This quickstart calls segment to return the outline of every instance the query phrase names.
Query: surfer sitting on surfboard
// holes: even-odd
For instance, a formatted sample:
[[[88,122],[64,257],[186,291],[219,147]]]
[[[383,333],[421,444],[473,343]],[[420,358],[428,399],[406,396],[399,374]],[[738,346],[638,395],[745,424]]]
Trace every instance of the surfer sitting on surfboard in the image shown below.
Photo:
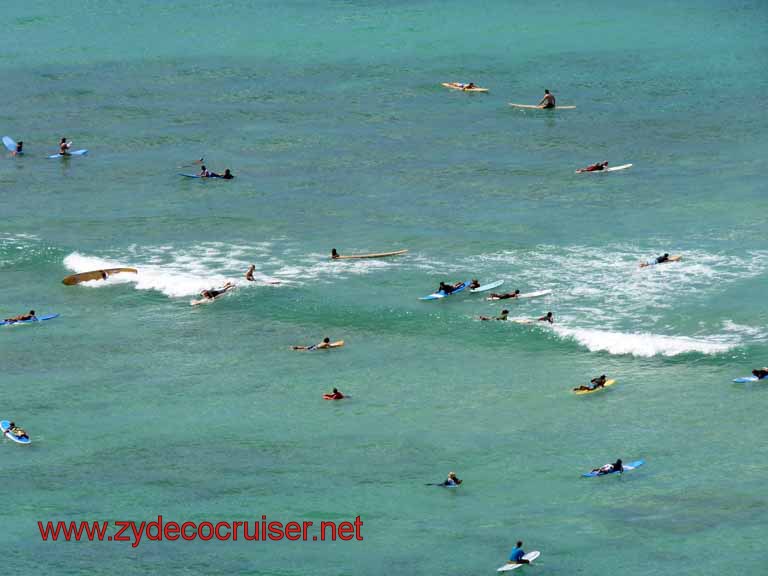
[[[67,142],[67,138],[66,137],[62,137],[59,146],[59,152],[62,156],[67,155],[69,155],[69,150],[72,144],[72,142]]]
[[[508,318],[509,310],[504,309],[506,310],[502,310],[501,315],[497,317],[493,318],[485,316],[480,316],[480,320],[486,321],[491,320],[506,321]]]
[[[547,109],[556,107],[556,100],[553,94],[551,94],[549,90],[545,88],[544,96],[538,105],[541,108]]]
[[[591,381],[591,386],[582,385],[572,390],[576,391],[593,391],[604,387],[607,380],[606,375],[604,374],[597,378],[593,378]]]
[[[621,458],[617,460],[614,464],[606,464],[598,468],[594,468],[591,472],[596,472],[601,475],[617,472],[622,473],[624,470]]]
[[[214,299],[230,290],[235,288],[235,286],[232,282],[228,282],[220,289],[215,289],[205,290],[200,293],[204,298],[209,299]]]
[[[551,312],[547,312],[547,314],[537,319],[537,321],[543,321],[551,323],[555,322],[554,321],[553,313]]]
[[[522,557],[526,555],[523,549],[522,550],[523,543],[522,541],[518,541],[515,546],[510,553],[509,560],[510,563],[524,564],[528,564],[531,562]]]
[[[499,293],[491,293],[488,299],[491,300],[499,300],[512,298],[516,298],[520,295],[520,291],[521,290],[517,289],[513,292],[505,293],[501,294]]]
[[[326,349],[331,348],[330,337],[325,337],[321,343],[308,346],[293,346],[292,349],[295,350],[309,350]]]
[[[577,173],[596,171],[601,171],[607,168],[609,163],[608,161],[602,161],[604,162],[599,162],[588,166],[582,169],[576,170],[576,174]]]
[[[10,318],[6,318],[4,322],[10,322],[10,323],[14,322],[32,320],[37,320],[34,310],[30,310],[28,314],[23,314]]]

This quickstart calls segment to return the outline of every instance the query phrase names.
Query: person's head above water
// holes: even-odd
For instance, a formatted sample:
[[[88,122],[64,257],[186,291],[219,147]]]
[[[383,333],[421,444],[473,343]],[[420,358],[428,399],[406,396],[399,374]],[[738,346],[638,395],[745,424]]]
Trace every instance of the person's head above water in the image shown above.
[[[519,288],[518,290],[517,288],[514,292],[515,294],[519,294],[520,292]]]
[[[544,92],[546,94],[550,94],[550,91],[547,89],[545,89]]]
[[[338,255],[337,249],[333,248],[331,253],[332,257],[337,257]]]
[[[502,309],[501,315],[507,315],[509,314],[509,310],[508,309],[504,309],[503,311]]]
[[[35,316],[35,312],[34,310],[30,310],[29,313],[29,315],[34,316]]]
[[[329,337],[325,337],[323,340],[323,343],[330,343],[330,339]]]
[[[201,165],[201,171],[205,171],[206,170],[206,166],[205,165]]]
[[[333,393],[335,394],[339,393],[338,392],[337,388],[333,388]]]
[[[521,541],[517,541],[516,546],[516,547],[521,548],[523,544],[523,542]]]
[[[62,137],[61,139],[61,143],[63,144],[67,142],[67,138],[66,137]]]

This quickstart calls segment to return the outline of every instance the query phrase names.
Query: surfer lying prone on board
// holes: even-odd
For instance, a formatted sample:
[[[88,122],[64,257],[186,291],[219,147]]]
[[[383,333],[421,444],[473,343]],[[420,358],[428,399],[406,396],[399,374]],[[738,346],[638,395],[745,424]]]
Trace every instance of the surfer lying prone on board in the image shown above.
[[[340,400],[345,398],[345,397],[337,388],[333,388],[333,392],[329,394],[325,394],[324,393],[323,398],[327,400]]]
[[[588,166],[582,169],[576,170],[576,173],[579,173],[595,171],[601,171],[607,168],[609,163],[608,161],[602,161],[604,162],[599,162]]]
[[[29,438],[27,432],[23,429],[15,425],[15,422],[11,421],[9,425],[8,431],[12,434],[18,438]]]
[[[575,391],[581,391],[583,390],[588,391],[592,391],[604,387],[607,380],[606,375],[604,374],[599,377],[591,379],[591,386],[582,385],[573,389]]]
[[[14,317],[4,319],[5,321],[10,323],[14,322],[32,320],[37,320],[34,310],[30,310],[28,314],[24,314],[18,315]]]
[[[601,475],[617,472],[622,473],[624,470],[621,458],[614,463],[610,464],[606,464],[598,468],[594,468],[591,472],[596,472]]]
[[[326,349],[331,348],[331,343],[329,337],[325,337],[321,343],[316,344],[308,346],[293,346],[292,349],[295,350],[305,350],[310,351],[308,350]]]
[[[464,282],[460,281],[453,284],[454,285],[449,285],[441,281],[438,289],[438,292],[442,291],[446,295],[450,294],[456,289],[460,287]]]
[[[554,323],[554,319],[553,314],[552,312],[547,312],[547,314],[543,316],[538,318],[537,321],[543,321],[551,323]]]
[[[479,320],[486,321],[491,320],[506,321],[508,318],[509,310],[504,309],[506,310],[502,310],[501,315],[495,318],[491,317],[484,316],[480,316]]]
[[[200,294],[203,298],[210,299],[214,299],[219,296],[235,288],[235,284],[231,282],[227,282],[221,289],[215,289],[203,290]]]
[[[641,268],[655,264],[665,263],[670,261],[670,257],[669,253],[664,253],[663,255],[642,263],[640,265]]]
[[[500,300],[512,298],[516,298],[520,295],[520,291],[521,290],[517,289],[513,292],[505,293],[491,293],[487,300]]]

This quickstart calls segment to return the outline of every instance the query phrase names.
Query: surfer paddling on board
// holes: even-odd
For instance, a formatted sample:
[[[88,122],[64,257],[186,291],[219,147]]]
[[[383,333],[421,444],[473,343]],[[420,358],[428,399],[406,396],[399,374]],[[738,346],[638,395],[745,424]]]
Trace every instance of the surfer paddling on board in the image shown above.
[[[32,320],[36,321],[37,319],[34,310],[30,310],[28,314],[24,314],[18,315],[14,317],[4,319],[4,321],[10,323],[22,321]]]
[[[553,314],[552,312],[547,312],[547,314],[537,319],[537,321],[543,322],[547,322],[551,324],[554,323],[554,319]]]
[[[670,261],[670,257],[669,253],[665,253],[658,257],[649,260],[649,261],[641,263],[640,266],[641,268],[655,264],[665,263]]]
[[[449,285],[441,281],[438,290],[438,292],[442,291],[446,295],[450,294],[455,290],[461,286],[464,283],[460,281],[452,285]]]
[[[525,554],[524,550],[522,549],[523,543],[522,541],[518,541],[515,546],[510,553],[509,559],[509,563],[522,564],[528,564],[531,562],[523,558]]]
[[[332,400],[337,400],[344,399],[345,397],[337,388],[333,388],[333,392],[329,394],[325,394],[323,395],[325,399]]]
[[[518,298],[521,290],[517,289],[513,292],[505,293],[491,293],[487,300],[500,300],[514,298]]]
[[[555,108],[556,106],[556,100],[553,94],[551,94],[549,90],[545,88],[544,96],[537,106],[544,109]]]
[[[63,156],[68,155],[70,154],[69,149],[71,148],[72,142],[68,142],[66,137],[62,137],[59,146],[59,154]]]
[[[596,472],[600,475],[608,474],[614,472],[623,473],[624,470],[621,458],[614,463],[610,464],[606,464],[598,468],[594,468],[591,472]]]
[[[200,294],[203,298],[211,300],[235,288],[235,284],[231,282],[227,282],[221,289],[215,289],[203,290]]]
[[[331,258],[334,259],[338,259],[340,256],[335,248],[333,248],[331,254]]]
[[[764,367],[761,369],[756,369],[752,370],[752,374],[759,379],[763,379],[768,378],[768,367]]]
[[[497,317],[493,318],[485,316],[480,316],[480,320],[484,321],[493,320],[502,321],[506,321],[508,318],[509,310],[504,309],[506,310],[502,310],[501,315]]]
[[[576,173],[579,173],[595,171],[600,171],[604,170],[608,167],[609,161],[602,161],[604,162],[599,162],[588,166],[582,169],[576,170]]]
[[[26,431],[20,427],[16,426],[15,422],[11,421],[9,424],[8,431],[16,437],[22,439],[28,439],[29,437]]]
[[[202,178],[216,178],[220,177],[220,175],[208,170],[207,169],[205,165],[202,165],[201,168],[199,175]]]
[[[572,390],[576,391],[593,391],[604,387],[607,379],[605,374],[597,378],[593,378],[591,381],[591,386],[582,385]]]
[[[321,343],[316,344],[308,346],[292,346],[292,350],[310,350],[327,349],[331,348],[331,343],[329,337],[325,337]]]

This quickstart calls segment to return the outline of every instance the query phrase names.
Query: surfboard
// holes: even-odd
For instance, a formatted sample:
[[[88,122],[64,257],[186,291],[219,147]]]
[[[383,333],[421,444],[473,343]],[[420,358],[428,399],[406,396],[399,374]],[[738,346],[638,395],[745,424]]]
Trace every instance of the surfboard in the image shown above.
[[[235,288],[231,288],[217,295],[212,298],[206,298],[204,297],[200,299],[196,300],[191,300],[189,305],[195,306],[203,304],[207,304],[215,301],[234,289]],[[221,287],[213,290],[222,290],[225,288]]]
[[[0,429],[5,437],[17,443],[22,444],[30,444],[31,442],[30,438],[20,438],[14,435],[10,430],[10,421],[6,420],[2,420],[0,423]]]
[[[15,152],[17,144],[13,139],[7,136],[3,136],[2,139],[3,143],[7,149],[11,152]]]
[[[644,460],[638,460],[627,464],[623,464],[624,471],[630,471],[636,469],[644,464]],[[601,474],[594,471],[590,471],[590,472],[582,474],[583,477],[595,477],[608,475],[617,473],[617,471],[610,472]]]
[[[521,563],[508,563],[497,569],[497,572],[504,572],[514,570],[520,567],[526,565]],[[528,560],[528,562],[532,564],[534,560],[538,558],[542,554],[538,551],[531,551],[523,556],[523,559]]]
[[[510,322],[520,324],[532,324],[536,322],[535,320],[527,318],[512,318],[507,320]]]
[[[35,324],[42,321],[45,321],[59,317],[59,313],[47,315],[38,316],[36,320],[7,321],[0,322],[0,325],[6,325],[10,326]]]
[[[137,269],[133,268],[113,268],[109,269],[98,270],[74,274],[66,277],[62,281],[63,284],[68,285],[75,285],[82,282],[106,279],[104,275],[109,276],[121,273],[138,273]]]
[[[421,297],[420,300],[432,300],[441,299],[452,295],[462,291],[469,285],[469,281],[464,281],[460,286],[456,288],[451,292],[447,294],[441,290],[439,291],[424,297]]]
[[[591,393],[597,392],[603,389],[611,386],[616,383],[616,380],[612,379],[607,380],[603,387],[600,387],[593,390],[577,390],[573,392],[577,395],[593,394]]]
[[[317,345],[310,346],[306,348],[293,348],[294,350],[299,351],[312,351],[323,350],[331,348],[336,348],[344,346],[344,339],[339,341],[331,342],[328,347],[322,348],[318,348]]]
[[[740,383],[755,382],[760,380],[762,380],[754,376],[750,376],[748,377],[743,377],[737,378],[732,381],[735,383]],[[768,380],[768,377],[764,379]]]
[[[465,92],[469,92],[488,93],[490,89],[475,86],[474,88],[464,88],[469,84],[457,82],[453,82],[445,83],[446,82],[440,84],[448,88]]]
[[[71,151],[70,153],[65,155],[60,154],[49,155],[48,158],[51,159],[61,158],[65,158],[69,156],[79,156],[86,155],[89,151],[86,149],[81,149],[79,150]]]
[[[656,258],[650,259],[644,262],[641,262],[640,265],[641,268],[645,267],[652,266],[659,264],[663,264],[671,262],[676,262],[681,260],[682,256],[680,255],[674,255],[670,256],[668,260],[660,263],[656,262]]]
[[[611,167],[606,168],[602,170],[586,171],[582,169],[580,170],[576,170],[576,173],[581,174],[594,174],[610,172],[618,171],[627,169],[633,166],[633,164],[628,164]]]
[[[546,289],[529,293],[522,293],[517,296],[518,297],[505,299],[503,300],[511,300],[520,299],[533,298],[547,295],[552,293],[552,290]],[[494,297],[489,297],[485,300],[494,301],[501,300],[500,298]]]
[[[526,109],[551,110],[558,110],[575,109],[577,106],[557,106],[554,108],[544,108],[540,106],[536,105],[528,105],[512,103],[509,103],[510,106],[515,108]]]
[[[487,291],[496,288],[504,283],[504,280],[498,280],[485,285],[482,285],[476,288],[470,289],[470,292],[475,293]]]
[[[362,259],[375,258],[380,258],[401,255],[408,252],[407,248],[402,250],[389,252],[375,253],[370,254],[348,255],[341,255],[336,258],[330,258],[333,260]]]

